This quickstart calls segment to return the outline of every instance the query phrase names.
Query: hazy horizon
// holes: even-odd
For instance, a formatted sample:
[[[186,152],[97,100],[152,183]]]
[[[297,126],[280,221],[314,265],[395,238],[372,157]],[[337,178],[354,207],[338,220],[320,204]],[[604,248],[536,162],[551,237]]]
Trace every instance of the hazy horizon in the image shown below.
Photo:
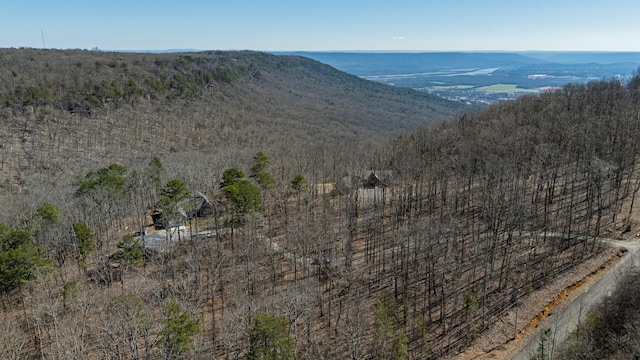
[[[107,50],[164,51],[175,49],[285,51],[403,51],[407,52],[496,51],[512,52],[535,51],[580,51],[633,52],[640,51],[640,43],[632,40],[640,37],[640,26],[635,16],[640,12],[640,2],[628,0],[596,1],[565,0],[560,3],[554,0],[526,1],[487,0],[482,2],[462,0],[444,2],[436,1],[400,0],[392,3],[386,2],[356,0],[345,2],[330,0],[320,3],[282,1],[275,3],[252,0],[240,2],[189,0],[176,4],[166,1],[130,1],[91,2],[34,0],[26,2],[7,2],[0,16],[0,47],[19,47],[69,49],[103,49]]]

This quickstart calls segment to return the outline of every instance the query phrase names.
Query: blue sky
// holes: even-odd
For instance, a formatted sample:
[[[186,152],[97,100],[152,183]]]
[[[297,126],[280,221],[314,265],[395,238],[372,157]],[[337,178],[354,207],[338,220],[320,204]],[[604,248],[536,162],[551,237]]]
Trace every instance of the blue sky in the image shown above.
[[[503,50],[510,51],[533,50],[559,50],[640,51],[640,0],[477,0],[325,0],[321,1],[259,0],[190,0],[176,1],[154,0],[0,0],[0,47],[43,47],[42,33],[47,48],[72,48],[114,50],[215,49],[244,49],[274,51],[283,50],[415,50],[434,51],[457,50]]]

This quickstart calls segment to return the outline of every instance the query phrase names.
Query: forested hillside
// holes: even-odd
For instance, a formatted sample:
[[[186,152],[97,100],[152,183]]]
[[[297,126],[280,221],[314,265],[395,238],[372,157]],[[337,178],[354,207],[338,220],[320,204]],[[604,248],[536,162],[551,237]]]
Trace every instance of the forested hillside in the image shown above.
[[[495,324],[508,324],[505,342],[529,321],[523,308],[514,320],[512,310],[550,284],[589,261],[604,261],[615,255],[600,239],[637,229],[640,225],[630,216],[639,187],[637,159],[640,137],[640,78],[576,85],[463,114],[426,126],[418,126],[452,111],[451,104],[411,91],[361,81],[309,60],[244,52],[201,55],[99,54],[117,60],[95,60],[93,51],[51,54],[51,61],[68,56],[87,56],[92,59],[69,68],[62,78],[91,73],[93,87],[77,88],[45,71],[36,73],[42,85],[13,83],[4,92],[4,163],[14,177],[44,175],[40,182],[9,180],[6,192],[23,191],[0,204],[0,287],[4,325],[0,330],[0,358],[80,358],[135,359],[176,358],[281,359],[433,359],[456,355]],[[142,64],[164,82],[155,89],[143,78],[129,76]],[[3,51],[2,59],[19,68],[26,65],[13,58],[40,51]],[[95,91],[103,76],[108,95]],[[170,85],[182,76],[185,85]]]
[[[140,157],[197,151],[223,153],[226,158],[248,150],[247,155],[262,149],[273,153],[293,150],[298,153],[321,148],[347,153],[345,146],[378,141],[383,134],[405,131],[440,120],[462,109],[462,105],[418,92],[368,82],[306,58],[251,52],[205,52],[185,54],[142,54],[71,50],[0,49],[0,193],[37,187],[36,178],[57,185],[64,184],[71,174],[102,166],[107,162],[128,162]]]

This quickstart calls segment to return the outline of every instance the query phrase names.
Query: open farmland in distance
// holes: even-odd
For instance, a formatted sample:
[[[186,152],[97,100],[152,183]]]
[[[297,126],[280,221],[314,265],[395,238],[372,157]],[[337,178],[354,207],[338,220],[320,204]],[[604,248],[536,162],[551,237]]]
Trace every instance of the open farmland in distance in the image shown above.
[[[537,52],[532,51],[519,53],[499,52],[424,52],[420,53],[406,52],[401,53],[333,52],[299,52],[294,54],[305,56],[323,62],[343,71],[374,81],[401,87],[406,87],[439,95],[447,99],[459,101],[472,105],[485,105],[515,98],[525,93],[538,93],[551,89],[559,88],[570,83],[585,83],[592,81],[617,79],[626,80],[640,65],[640,53],[624,52]],[[504,84],[509,86],[494,88],[487,88],[499,84]]]

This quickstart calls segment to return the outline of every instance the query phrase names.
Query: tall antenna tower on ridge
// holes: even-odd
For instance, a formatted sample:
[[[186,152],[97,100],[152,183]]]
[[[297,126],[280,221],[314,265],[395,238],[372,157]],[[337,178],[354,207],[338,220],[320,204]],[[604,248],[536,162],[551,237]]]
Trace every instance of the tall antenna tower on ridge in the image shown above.
[[[41,32],[42,40],[43,48],[46,48],[45,43],[44,34],[42,29],[41,28]]]

